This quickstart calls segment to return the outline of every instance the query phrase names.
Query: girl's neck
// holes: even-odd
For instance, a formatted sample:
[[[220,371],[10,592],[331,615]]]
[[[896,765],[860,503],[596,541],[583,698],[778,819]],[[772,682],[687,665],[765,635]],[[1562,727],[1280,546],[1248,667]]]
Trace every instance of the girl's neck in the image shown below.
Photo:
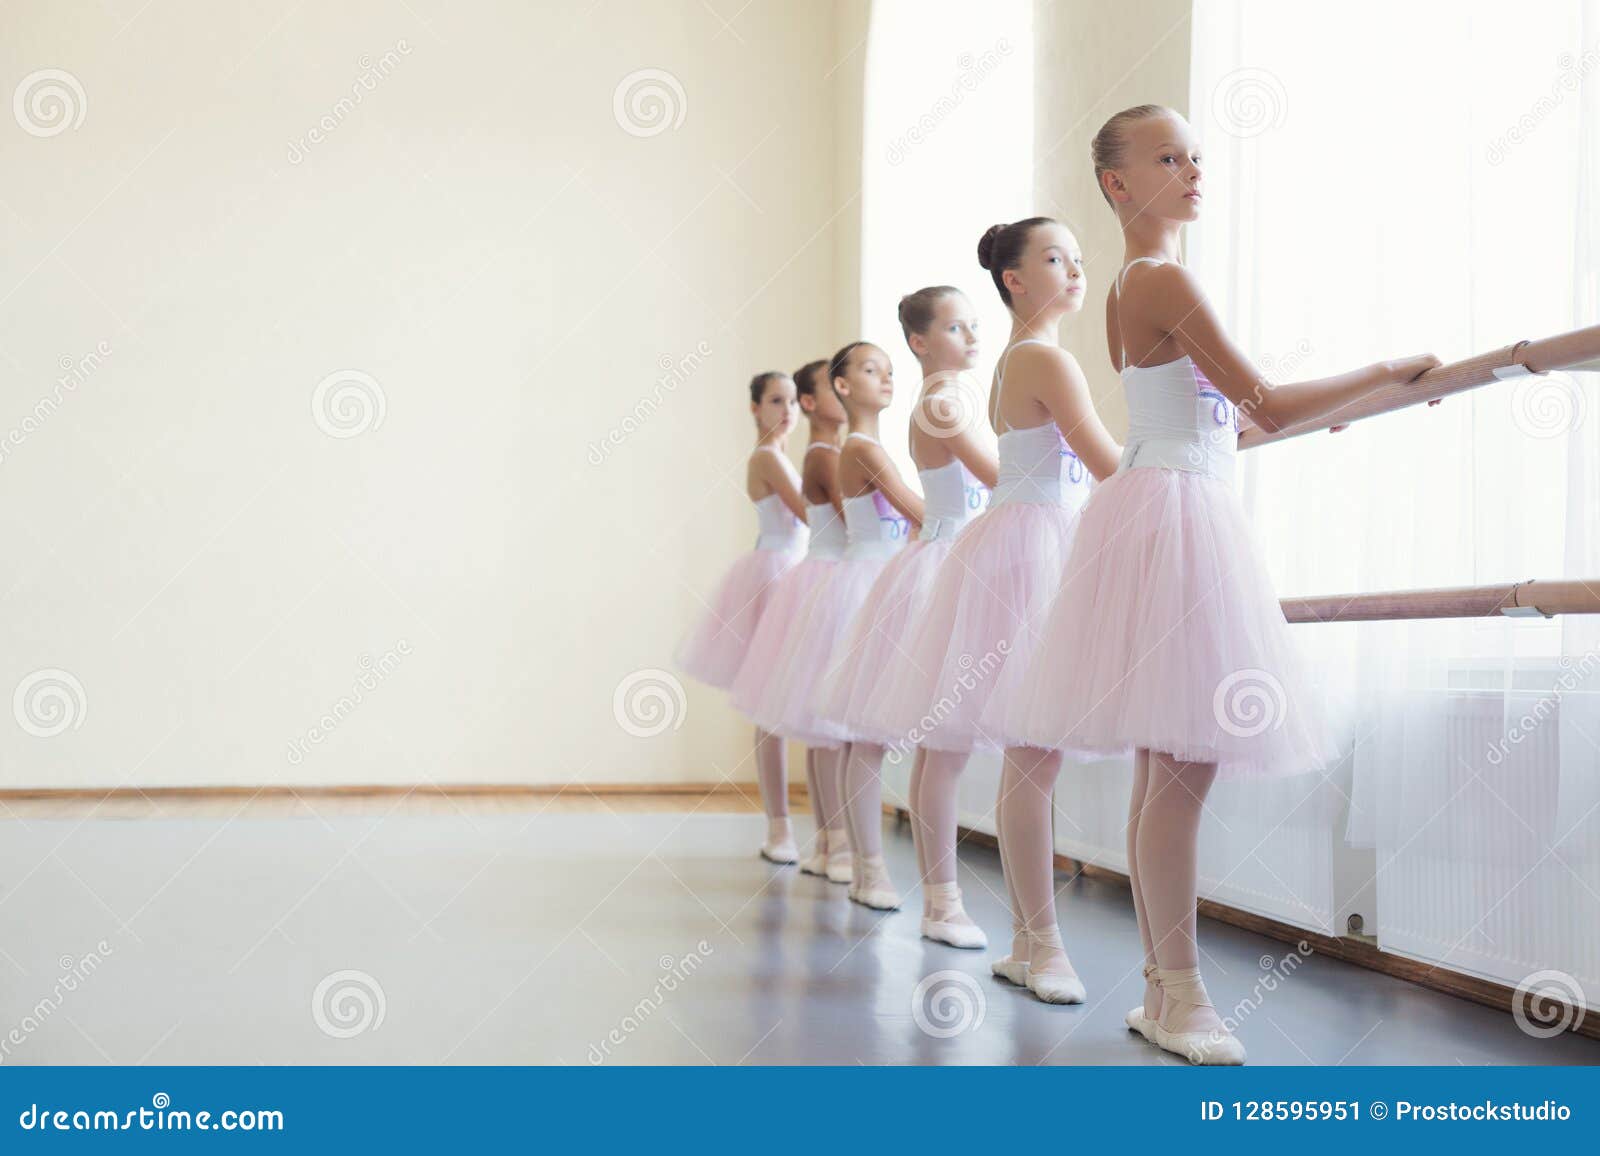
[[[787,433],[780,428],[764,432],[759,435],[756,445],[757,448],[781,449],[787,438]]]
[[[1178,262],[1180,255],[1181,222],[1153,218],[1146,215],[1135,218],[1123,227],[1125,250],[1124,262],[1140,256],[1158,257],[1168,262]]]
[[[809,430],[808,445],[820,443],[837,445],[842,424],[834,422],[825,422],[812,417],[809,422]]]
[[[1019,313],[1013,313],[1013,324],[1008,344],[1013,344],[1025,340],[1041,340],[1056,344],[1059,340],[1058,326],[1063,313],[1054,311],[1045,311],[1030,317]]]
[[[863,434],[877,441],[879,429],[879,411],[851,413],[849,419],[849,432]]]

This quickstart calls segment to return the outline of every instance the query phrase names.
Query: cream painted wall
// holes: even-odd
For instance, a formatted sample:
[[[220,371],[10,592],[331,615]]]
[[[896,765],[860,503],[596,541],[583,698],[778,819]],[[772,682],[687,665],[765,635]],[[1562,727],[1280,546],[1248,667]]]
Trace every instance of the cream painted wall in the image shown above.
[[[1037,104],[1036,113],[1036,190],[1041,213],[1063,219],[1074,231],[1082,246],[1091,287],[1082,313],[1064,322],[1061,339],[1086,370],[1097,407],[1111,432],[1120,439],[1126,432],[1127,413],[1117,376],[1108,359],[1105,332],[1105,295],[1121,264],[1123,249],[1120,228],[1096,187],[1088,146],[1101,125],[1115,112],[1140,103],[1160,103],[1187,113],[1189,96],[1190,18],[1194,0],[1132,0],[1114,5],[1078,0],[1038,0],[1035,10]]]
[[[754,533],[740,474],[751,431],[742,391],[753,370],[793,367],[838,345],[854,274],[850,124],[858,124],[865,3],[608,0],[533,4],[358,1],[324,7],[112,0],[89,9],[23,0],[8,6],[0,78],[25,110],[0,122],[0,354],[0,528],[0,688],[16,693],[0,742],[0,788],[193,784],[666,781],[750,777],[747,730],[713,692],[665,688],[665,733],[631,735],[614,714],[614,692],[632,672],[663,667],[700,597]],[[648,68],[665,106],[615,104],[623,79]],[[66,102],[64,122],[31,96],[53,85]]]

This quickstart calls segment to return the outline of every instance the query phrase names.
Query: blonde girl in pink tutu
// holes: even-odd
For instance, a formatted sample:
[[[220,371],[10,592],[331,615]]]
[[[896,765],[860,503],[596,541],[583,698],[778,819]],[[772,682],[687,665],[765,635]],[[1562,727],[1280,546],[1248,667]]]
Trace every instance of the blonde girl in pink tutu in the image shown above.
[[[978,244],[978,256],[1012,315],[1011,337],[995,368],[988,418],[998,435],[998,482],[988,509],[960,534],[939,571],[919,631],[909,642],[898,723],[927,751],[923,774],[949,775],[975,747],[1004,749],[1005,761],[997,808],[1002,864],[1013,910],[1011,954],[991,964],[994,973],[1050,1002],[1081,1002],[1085,993],[1062,945],[1054,908],[1050,797],[1062,757],[1049,749],[1037,749],[1005,726],[1003,709],[1016,692],[1051,598],[1055,594],[1091,478],[1110,476],[1120,451],[1095,414],[1083,372],[1056,340],[1059,323],[1082,307],[1085,285],[1080,246],[1068,228],[1046,217],[989,228]],[[954,819],[941,817],[924,828],[943,830]]]
[[[756,547],[737,560],[725,575],[699,619],[678,648],[675,662],[689,675],[717,689],[729,689],[747,655],[778,578],[798,562],[807,542],[806,509],[800,490],[800,476],[784,452],[784,445],[799,415],[795,382],[786,373],[769,372],[756,375],[750,383],[751,411],[756,424],[757,443],[747,462],[745,488],[756,509],[758,528]],[[786,752],[781,738],[758,727],[755,742],[758,781],[770,822],[787,829],[787,793],[773,790],[786,781]]]
[[[1202,206],[1201,158],[1192,128],[1171,109],[1142,105],[1111,117],[1092,142],[1096,179],[1124,229],[1125,263],[1107,299],[1107,331],[1129,410],[1129,434],[1114,476],[1098,487],[1083,513],[1065,579],[1010,722],[1035,743],[1087,752],[1133,755],[1135,770],[1127,838],[1129,871],[1144,952],[1145,1000],[1127,1015],[1128,1026],[1159,1046],[1197,1063],[1242,1064],[1245,1049],[1223,1026],[1199,978],[1196,939],[1196,836],[1206,795],[1216,778],[1265,778],[1316,768],[1337,757],[1324,732],[1318,705],[1232,481],[1239,415],[1268,431],[1329,415],[1384,385],[1407,382],[1440,363],[1429,354],[1372,365],[1336,377],[1273,387],[1226,334],[1195,278],[1178,260],[1181,226],[1198,218]]]
[[[800,408],[808,420],[809,438],[801,468],[801,489],[811,534],[805,557],[777,580],[729,693],[733,707],[754,721],[764,717],[763,704],[780,655],[790,634],[802,628],[804,606],[842,559],[846,544],[838,479],[839,443],[847,415],[827,380],[827,360],[815,360],[794,373]],[[801,871],[849,884],[852,874],[851,853],[841,801],[843,744],[814,738],[806,752],[806,772],[816,831],[814,852],[799,864]],[[761,850],[764,857],[779,863],[793,862],[797,856],[787,818],[787,782],[762,787],[764,800],[783,800],[781,817],[774,817],[770,808],[768,840]],[[776,702],[764,716],[777,717],[781,704]]]
[[[783,649],[768,693],[779,733],[807,742],[844,744],[843,807],[854,856],[850,898],[868,906],[888,910],[900,905],[883,863],[881,801],[877,775],[884,748],[821,716],[817,702],[838,646],[856,613],[862,609],[877,577],[923,519],[923,502],[903,481],[879,440],[880,415],[893,399],[892,369],[888,356],[876,345],[857,341],[835,353],[828,370],[832,387],[845,408],[849,427],[840,456],[839,478],[847,542],[844,556],[826,582],[808,600],[799,626]]]
[[[978,320],[970,299],[952,286],[933,286],[905,296],[898,307],[902,331],[923,372],[923,388],[910,424],[910,455],[917,466],[925,507],[921,532],[882,572],[835,655],[835,666],[824,686],[821,713],[860,741],[907,749],[917,737],[900,725],[905,716],[921,717],[925,702],[907,699],[906,648],[922,629],[935,578],[963,528],[984,509],[999,473],[995,455],[975,434],[983,399],[960,379],[976,365],[979,353]],[[923,895],[922,935],[963,949],[986,947],[985,933],[964,912],[956,879],[956,784],[968,758],[964,752],[918,750],[913,761],[908,799]],[[879,795],[869,786],[863,795],[872,806]]]

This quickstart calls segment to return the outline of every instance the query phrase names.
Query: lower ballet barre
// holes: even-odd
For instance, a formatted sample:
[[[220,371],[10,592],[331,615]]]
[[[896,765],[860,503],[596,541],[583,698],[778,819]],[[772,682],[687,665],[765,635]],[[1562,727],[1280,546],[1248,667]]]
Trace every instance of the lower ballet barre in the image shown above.
[[[1425,403],[1499,381],[1562,370],[1600,371],[1600,324],[1536,340],[1523,341],[1430,370],[1412,382],[1383,387],[1333,414],[1271,433],[1254,427],[1241,431],[1237,448],[1247,449]]]
[[[1487,617],[1497,615],[1512,617],[1551,617],[1557,614],[1600,614],[1600,577],[1589,579],[1557,580],[1528,580],[1520,583],[1286,598],[1280,601],[1285,617],[1290,623],[1309,623]]]

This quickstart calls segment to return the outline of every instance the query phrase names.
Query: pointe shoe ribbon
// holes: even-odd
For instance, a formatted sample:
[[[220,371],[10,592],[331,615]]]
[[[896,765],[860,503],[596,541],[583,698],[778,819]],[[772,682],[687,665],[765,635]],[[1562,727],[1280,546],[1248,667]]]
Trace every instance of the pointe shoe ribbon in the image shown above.
[[[1239,1065],[1245,1063],[1245,1051],[1241,1042],[1222,1028],[1200,1031],[1174,1032],[1164,1028],[1158,1019],[1153,1026],[1154,1041],[1157,1045],[1198,1065]],[[1163,991],[1163,1017],[1172,1003],[1184,1003],[1197,1007],[1213,1007],[1196,968],[1157,971],[1157,980]]]
[[[958,948],[982,949],[987,947],[987,939],[983,931],[967,917],[961,902],[959,888],[954,882],[942,884],[925,884],[924,891],[931,905],[931,914],[924,916],[921,923],[921,936]]]
[[[1056,1004],[1083,1003],[1086,998],[1086,990],[1080,978],[1070,970],[1071,964],[1067,961],[1068,971],[1041,971],[1030,964],[1024,984],[1040,1001]],[[1046,932],[1034,932],[1030,930],[1026,933],[1032,946],[1048,948],[1060,952],[1065,959],[1065,952],[1058,928],[1052,928]]]
[[[834,841],[830,838],[825,875],[829,882],[839,884],[852,884],[854,875],[853,857],[847,843],[841,840],[836,848]]]
[[[1015,953],[1016,941],[1026,935],[1024,928],[1013,923],[1013,952],[999,959],[992,961],[990,966],[992,974],[1016,986],[1026,986],[1028,963],[1026,958],[1018,958]]]
[[[881,857],[869,857],[863,856],[857,866],[854,881],[849,892],[849,898],[853,901],[877,910],[897,910],[901,904],[901,897],[894,889],[887,873],[886,865]]]
[[[819,876],[825,876],[827,871],[828,845],[826,830],[818,832],[814,842],[812,854],[800,862],[799,867],[801,873]]]
[[[1155,1021],[1145,1014],[1143,1002],[1126,1013],[1125,1022],[1129,1029],[1137,1032],[1149,1042],[1154,1042],[1153,1031]],[[1141,971],[1147,984],[1154,983],[1159,989],[1160,983],[1158,969],[1153,964],[1146,964]]]

